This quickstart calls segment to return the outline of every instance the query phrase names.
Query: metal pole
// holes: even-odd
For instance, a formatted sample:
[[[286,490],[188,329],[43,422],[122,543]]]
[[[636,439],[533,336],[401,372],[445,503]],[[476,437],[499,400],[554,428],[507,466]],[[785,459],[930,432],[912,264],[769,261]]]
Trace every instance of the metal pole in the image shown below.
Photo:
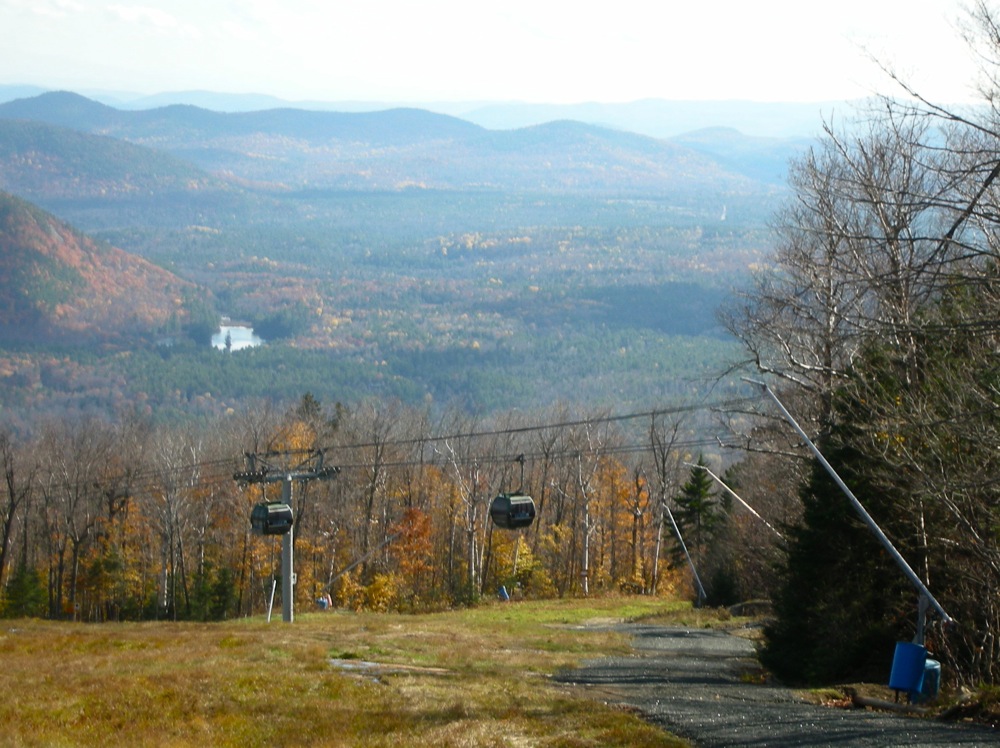
[[[750,512],[780,538],[783,539],[781,533],[769,523],[755,510],[731,488],[706,466],[684,462],[686,466],[703,470]]]
[[[707,596],[699,576],[688,549],[673,515],[665,501],[663,506],[669,518],[674,531],[691,570],[697,587],[697,602],[695,607],[700,608]]]
[[[295,576],[293,568],[293,540],[294,526],[282,536],[282,621],[288,623],[293,622],[294,616],[294,592]],[[290,506],[291,504],[292,483],[290,476],[282,483],[282,502]]]
[[[770,397],[796,431],[801,436],[820,463],[848,498],[859,515],[917,590],[938,613],[945,623],[954,623],[952,619],[934,597],[924,583],[913,570],[887,537],[854,494],[841,478],[770,388],[767,384],[748,379],[743,380],[758,386]],[[918,637],[922,631],[923,613],[920,617]]]

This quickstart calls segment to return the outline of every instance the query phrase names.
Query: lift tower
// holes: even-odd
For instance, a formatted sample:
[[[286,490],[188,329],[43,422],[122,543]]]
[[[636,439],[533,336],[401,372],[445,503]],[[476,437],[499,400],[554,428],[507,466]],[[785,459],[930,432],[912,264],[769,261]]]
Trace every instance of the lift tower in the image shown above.
[[[245,470],[234,474],[233,478],[242,485],[282,482],[281,501],[263,502],[255,506],[251,515],[251,527],[255,533],[266,535],[282,535],[282,618],[285,623],[294,621],[293,591],[295,580],[293,565],[293,543],[292,482],[304,483],[313,480],[328,480],[341,471],[338,467],[324,465],[324,454],[322,450],[291,452],[244,453]]]

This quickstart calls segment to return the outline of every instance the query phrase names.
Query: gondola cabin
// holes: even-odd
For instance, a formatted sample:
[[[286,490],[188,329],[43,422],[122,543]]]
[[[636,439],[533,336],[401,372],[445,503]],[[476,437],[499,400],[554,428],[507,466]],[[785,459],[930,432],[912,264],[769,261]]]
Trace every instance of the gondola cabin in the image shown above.
[[[269,535],[282,535],[286,533],[292,528],[293,518],[291,506],[280,502],[264,502],[256,505],[253,509],[251,515],[251,527],[254,534]]]
[[[504,494],[497,495],[493,500],[490,506],[490,516],[495,525],[504,529],[518,529],[530,526],[535,518],[535,507],[532,497],[521,494]]]

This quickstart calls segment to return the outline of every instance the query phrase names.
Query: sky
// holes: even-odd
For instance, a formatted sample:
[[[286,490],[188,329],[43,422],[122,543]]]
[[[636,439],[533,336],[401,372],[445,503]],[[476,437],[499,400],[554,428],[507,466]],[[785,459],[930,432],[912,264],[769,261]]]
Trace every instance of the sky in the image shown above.
[[[149,0],[0,0],[0,83],[82,91],[153,93],[188,91],[267,94],[291,101],[517,101],[541,103],[624,102],[653,98],[672,100],[837,101],[894,91],[871,56],[893,66],[933,101],[969,101],[974,77],[969,54],[956,29],[964,4],[958,0],[918,3],[911,0],[754,0],[616,0],[607,3],[576,0]]]

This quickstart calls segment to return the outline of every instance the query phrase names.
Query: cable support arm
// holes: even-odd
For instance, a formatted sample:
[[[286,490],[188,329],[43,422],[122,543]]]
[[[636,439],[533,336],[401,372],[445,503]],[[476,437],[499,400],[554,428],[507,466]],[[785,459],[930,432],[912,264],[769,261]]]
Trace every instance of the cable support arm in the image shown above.
[[[946,624],[955,623],[929,590],[926,585],[914,571],[863,506],[860,501],[842,479],[790,413],[766,383],[744,378],[744,381],[757,386],[775,403],[785,418],[804,441],[816,458],[850,501],[857,513],[875,535],[903,573],[921,595],[921,605],[925,599],[937,612]]]
[[[725,490],[750,512],[754,516],[766,525],[778,538],[783,539],[782,534],[766,520],[751,506],[742,498],[719,477],[706,466],[685,462],[686,466],[703,470],[711,477]]]

